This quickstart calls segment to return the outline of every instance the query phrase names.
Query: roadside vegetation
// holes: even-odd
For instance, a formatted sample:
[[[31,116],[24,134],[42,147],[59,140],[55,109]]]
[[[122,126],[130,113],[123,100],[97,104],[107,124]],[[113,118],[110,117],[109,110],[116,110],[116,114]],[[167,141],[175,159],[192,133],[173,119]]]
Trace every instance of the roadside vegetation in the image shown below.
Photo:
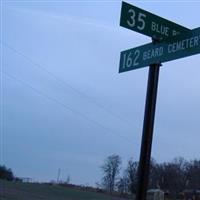
[[[100,199],[104,200],[111,199],[109,200],[128,199],[132,198],[135,196],[137,184],[137,173],[138,163],[132,159],[128,161],[126,169],[122,169],[122,160],[120,156],[115,154],[108,156],[100,167],[102,174],[102,178],[96,187],[82,186],[74,185],[68,182],[40,183],[27,183],[27,180],[15,176],[12,170],[4,166],[0,166],[0,200],[35,200],[40,199],[47,200],[65,200],[76,200],[80,199],[82,200],[87,199],[96,200]],[[194,160],[188,161],[183,158],[176,158],[170,162],[158,163],[153,159],[151,159],[149,182],[149,189],[159,189],[165,192],[165,193],[169,199],[181,199],[180,196],[184,191],[200,191],[200,160]]]
[[[167,194],[170,199],[177,199],[183,191],[187,190],[200,191],[200,160],[194,160],[188,161],[181,157],[178,158],[176,158],[170,162],[158,163],[153,159],[151,159],[150,167],[149,184],[149,189],[161,189]],[[111,193],[117,191],[122,194],[135,194],[137,185],[137,173],[138,163],[132,159],[129,160],[126,169],[124,170],[121,169],[121,158],[117,155],[112,155],[107,157],[104,162],[101,168],[103,176],[101,181],[102,187],[106,190]]]

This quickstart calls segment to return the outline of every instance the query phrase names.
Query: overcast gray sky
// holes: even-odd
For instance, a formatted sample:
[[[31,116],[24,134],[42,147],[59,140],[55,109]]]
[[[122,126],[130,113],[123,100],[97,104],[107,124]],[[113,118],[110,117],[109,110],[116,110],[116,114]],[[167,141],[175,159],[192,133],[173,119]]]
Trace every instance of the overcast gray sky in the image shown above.
[[[148,68],[144,68],[119,74],[118,72],[120,51],[139,46],[151,41],[150,38],[121,27],[119,25],[121,1],[29,1],[5,1],[1,1],[1,121],[1,163],[13,169],[16,175],[20,177],[30,177],[36,180],[43,181],[56,180],[58,169],[61,168],[61,179],[65,181],[70,174],[73,183],[94,185],[101,177],[100,166],[108,155],[118,154],[122,157],[124,168],[129,158],[138,160],[140,147],[143,120]],[[152,155],[158,162],[169,161],[175,157],[182,156],[189,160],[196,158],[200,159],[200,130],[199,126],[200,120],[200,55],[190,57],[166,63],[161,68],[160,75],[153,144]],[[199,17],[200,1],[126,1],[132,4],[192,29],[199,26]]]

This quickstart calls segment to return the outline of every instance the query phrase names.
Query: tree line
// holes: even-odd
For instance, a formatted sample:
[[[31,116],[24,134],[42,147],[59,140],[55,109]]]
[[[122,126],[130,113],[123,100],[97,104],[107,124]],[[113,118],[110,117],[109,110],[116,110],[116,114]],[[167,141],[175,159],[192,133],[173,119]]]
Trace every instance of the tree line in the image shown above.
[[[0,164],[0,179],[8,180],[9,181],[13,181],[14,179],[15,178],[13,173],[11,169],[6,167],[7,166],[1,166]]]
[[[148,189],[160,189],[164,191],[169,193],[171,197],[175,197],[183,191],[187,189],[191,189],[196,190],[200,189],[200,160],[195,159],[195,160],[188,161],[181,157],[174,159],[170,162],[157,163],[155,159],[151,159],[150,168],[149,182]],[[138,163],[132,159],[128,161],[126,169],[122,171],[122,160],[120,156],[113,154],[115,155],[108,156],[105,160],[102,166],[101,165],[102,175],[101,186],[109,192],[111,193],[115,191],[122,193],[129,193],[136,194],[137,180]]]

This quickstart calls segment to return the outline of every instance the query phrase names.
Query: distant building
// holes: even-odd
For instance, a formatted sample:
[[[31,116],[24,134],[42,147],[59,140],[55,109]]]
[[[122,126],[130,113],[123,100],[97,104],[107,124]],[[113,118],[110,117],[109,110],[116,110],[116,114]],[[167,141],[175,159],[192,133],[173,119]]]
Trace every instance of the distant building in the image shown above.
[[[33,183],[33,179],[28,177],[22,177],[21,179],[23,183]]]

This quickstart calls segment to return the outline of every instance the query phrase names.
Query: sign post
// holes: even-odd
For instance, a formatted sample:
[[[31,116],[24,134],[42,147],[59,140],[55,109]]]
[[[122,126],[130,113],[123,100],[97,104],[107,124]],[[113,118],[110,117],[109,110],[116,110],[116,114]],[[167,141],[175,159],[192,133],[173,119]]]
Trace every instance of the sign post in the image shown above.
[[[200,28],[190,30],[182,26],[134,6],[124,2],[122,2],[120,25],[126,28],[151,37],[154,42],[127,50],[121,52],[120,61],[119,73],[128,71],[144,67],[149,65],[149,71],[144,118],[140,157],[138,171],[138,182],[137,187],[136,200],[146,200],[146,194],[148,185],[149,173],[153,135],[154,122],[156,106],[157,93],[160,67],[161,63],[193,55],[200,53]]]
[[[140,153],[140,157],[138,171],[138,183],[137,187],[136,200],[145,200],[146,198],[146,193],[148,185],[149,174],[149,170],[151,155],[151,151],[153,136],[154,121],[155,115],[156,104],[159,75],[160,64],[153,64],[149,66],[149,71],[147,89],[146,99],[145,112],[143,126],[142,140]]]

